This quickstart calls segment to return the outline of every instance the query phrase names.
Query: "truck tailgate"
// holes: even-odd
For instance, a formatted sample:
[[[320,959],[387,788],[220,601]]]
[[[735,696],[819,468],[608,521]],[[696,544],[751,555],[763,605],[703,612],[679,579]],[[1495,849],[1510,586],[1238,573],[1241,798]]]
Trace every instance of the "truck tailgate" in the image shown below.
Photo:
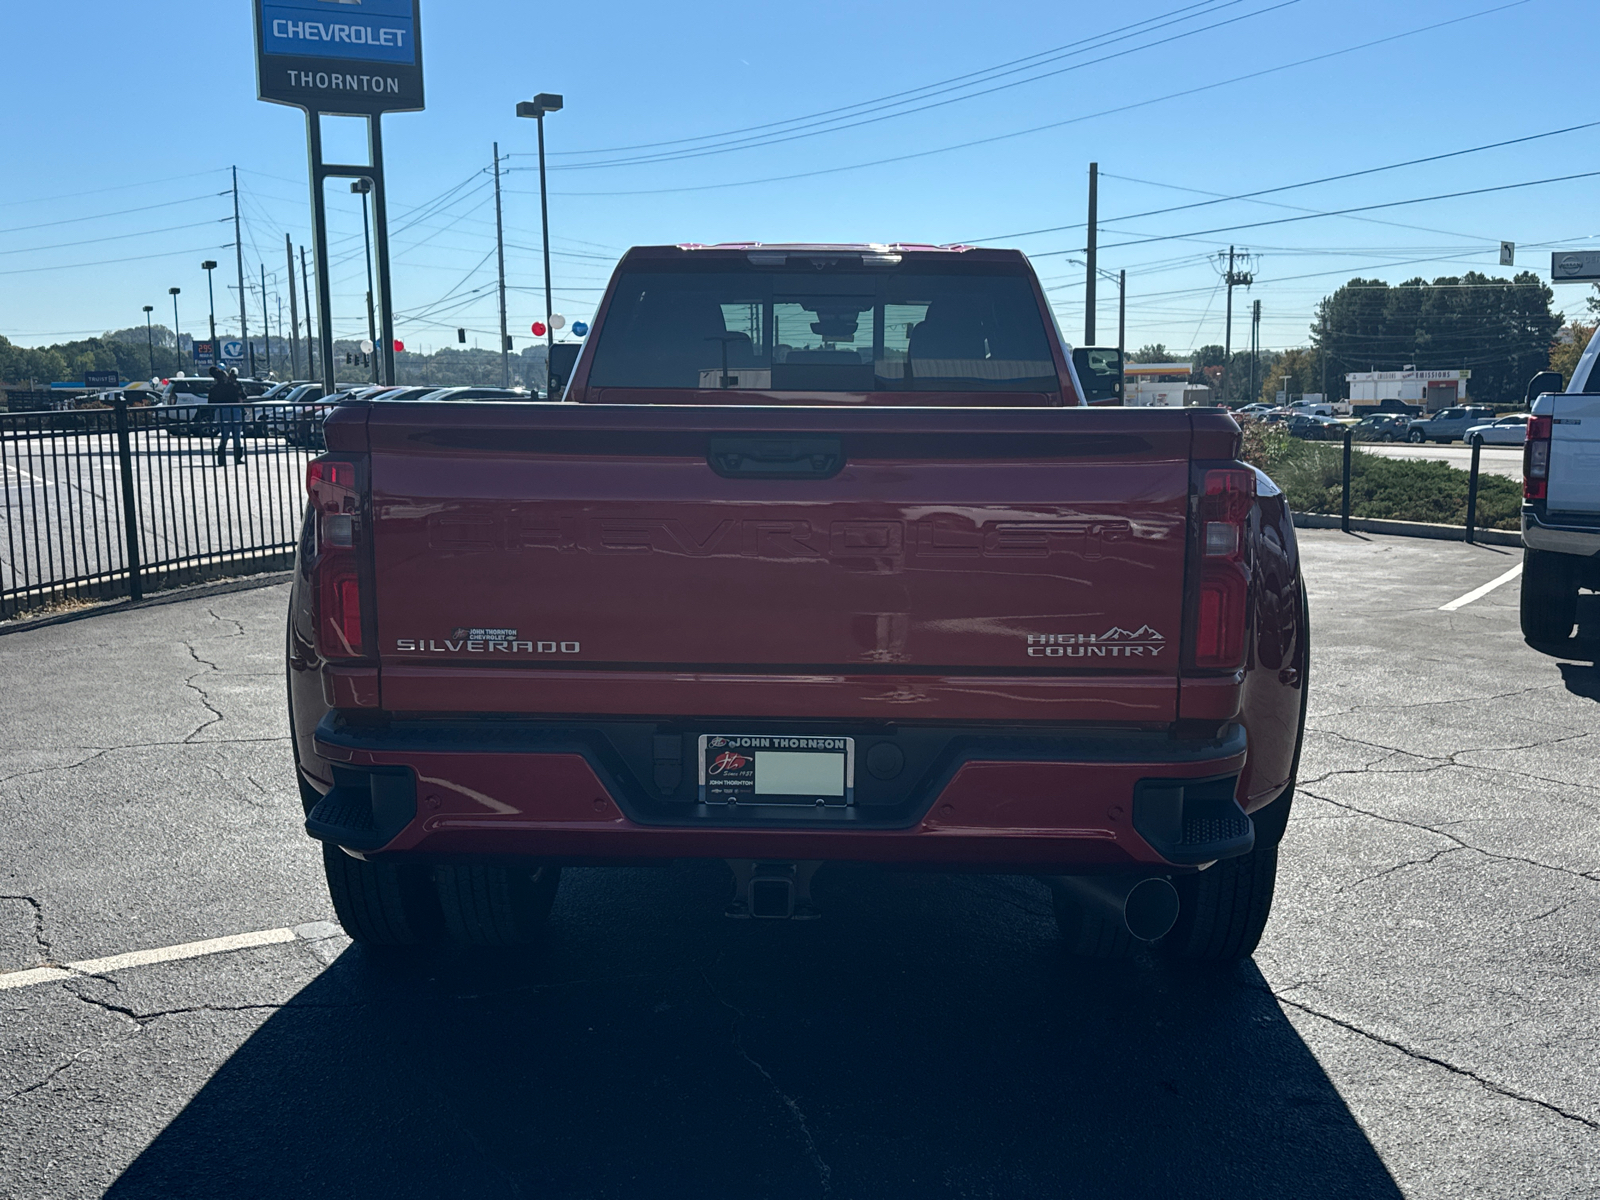
[[[1553,512],[1600,513],[1600,395],[1563,394],[1554,396],[1551,454],[1547,495],[1549,510]]]
[[[1174,716],[1182,617],[1189,474],[1195,419],[1192,413],[1105,409],[872,410],[400,403],[373,405],[368,419],[378,627],[384,707],[396,710],[558,712],[706,713],[732,711],[707,680],[735,678],[824,693],[829,687],[917,693],[921,715],[1014,720],[1051,716],[1036,698],[1094,684],[1099,693],[1074,691],[1073,716],[1162,721]]]

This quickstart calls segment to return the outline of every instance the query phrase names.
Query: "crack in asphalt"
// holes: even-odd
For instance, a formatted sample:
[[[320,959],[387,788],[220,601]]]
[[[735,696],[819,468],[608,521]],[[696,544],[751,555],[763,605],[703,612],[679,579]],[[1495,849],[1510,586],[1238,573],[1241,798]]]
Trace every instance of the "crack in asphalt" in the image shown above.
[[[95,761],[107,754],[131,750],[151,748],[169,748],[191,746],[218,746],[242,744],[260,744],[286,742],[290,740],[288,734],[270,737],[248,738],[209,738],[199,742],[190,740],[143,742],[131,743],[107,747],[92,747],[82,746],[66,748],[76,750],[94,750],[92,754],[76,762],[47,767],[35,768],[5,776],[0,776],[0,786],[25,778],[57,772],[70,772]]]
[[[213,715],[213,719],[203,722],[183,740],[192,744],[198,736],[208,728],[220,723],[225,719],[223,713],[213,705],[206,690],[195,683],[205,672],[201,671],[185,678],[184,685],[197,693],[203,706]],[[221,666],[200,657],[193,644],[185,641],[184,645],[194,662],[214,672],[221,673]]]
[[[803,1111],[796,1100],[781,1089],[769,1070],[745,1049],[740,1034],[740,1026],[748,1014],[721,996],[712,983],[706,971],[702,968],[700,975],[710,995],[720,1004],[735,1014],[730,1026],[730,1035],[733,1047],[766,1081],[773,1092],[789,1111],[796,1122],[805,1141],[808,1156],[818,1172],[821,1196],[831,1194],[831,1168],[822,1157]]]
[[[1410,867],[1431,865],[1440,858],[1450,854],[1458,853],[1469,847],[1453,845],[1442,848],[1423,858],[1411,859],[1395,864],[1373,874],[1357,879],[1350,883],[1336,888],[1333,894],[1342,895],[1363,885],[1383,878],[1396,872]]]
[[[1300,785],[1320,783],[1334,776],[1372,774],[1392,775],[1423,774],[1454,767],[1466,770],[1515,775],[1523,779],[1533,779],[1585,791],[1599,790],[1595,786],[1543,778],[1518,770],[1460,761],[1462,755],[1509,752],[1544,748],[1595,736],[1589,732],[1563,735],[1530,743],[1499,747],[1471,747],[1451,752],[1448,756],[1426,755],[1418,752],[1371,742],[1332,730],[1316,729],[1308,726],[1308,731],[1384,752],[1380,757],[1357,768],[1341,768],[1328,771],[1310,779],[1300,781]],[[1406,756],[1432,765],[1407,770],[1387,771],[1373,769],[1396,756]]]
[[[120,1016],[131,1021],[141,1029],[156,1020],[172,1016],[200,1013],[234,1013],[260,1011],[280,1011],[296,1009],[319,1010],[350,1010],[367,1008],[365,1003],[315,1003],[291,1001],[279,1003],[259,1003],[232,1005],[206,1004],[176,1007],[148,1012],[140,1012],[132,1008],[85,994],[70,985],[68,980],[61,985],[68,994],[86,1004]]]
[[[1406,711],[1434,707],[1465,704],[1483,703],[1512,698],[1565,687],[1565,683],[1554,683],[1487,696],[1473,696],[1456,699],[1426,701],[1413,704],[1358,704],[1349,708],[1309,714],[1312,719],[1321,719],[1333,716],[1349,715],[1360,712]]]
[[[1311,791],[1302,789],[1313,798],[1363,816],[1432,834],[1455,843],[1454,847],[1446,848],[1428,859],[1399,865],[1369,878],[1377,878],[1406,866],[1429,862],[1457,849],[1465,849],[1492,859],[1520,863],[1564,874],[1593,883],[1600,882],[1595,875],[1521,856],[1492,851],[1473,844],[1445,830],[1422,823],[1379,813]],[[1352,887],[1364,881],[1359,879]]]
[[[32,896],[19,894],[0,895],[0,901],[10,901],[24,903],[31,907],[33,916],[34,934],[37,948],[43,962],[50,963],[52,946],[46,933],[44,908],[41,901]]]
[[[86,1057],[99,1052],[116,1039],[112,1038],[101,1042],[99,1045],[81,1050],[50,1070],[46,1075],[34,1083],[8,1094],[0,1102],[11,1103],[24,1096],[43,1088],[67,1070],[82,1063]]]
[[[1600,1122],[1563,1108],[1551,1102],[1515,1090],[1492,1080],[1476,1072],[1414,1049],[1392,1038],[1364,1029],[1352,1022],[1321,1011],[1301,1002],[1273,992],[1279,1002],[1396,1051],[1414,1060],[1432,1065],[1473,1081],[1488,1091],[1516,1101],[1540,1107],[1562,1118],[1579,1124],[1593,1131],[1600,1131]]]
[[[243,638],[247,636],[244,625],[238,619],[221,617],[215,612],[214,608],[208,607],[206,611],[211,618],[221,623],[232,624],[237,632],[227,636],[231,638]]]

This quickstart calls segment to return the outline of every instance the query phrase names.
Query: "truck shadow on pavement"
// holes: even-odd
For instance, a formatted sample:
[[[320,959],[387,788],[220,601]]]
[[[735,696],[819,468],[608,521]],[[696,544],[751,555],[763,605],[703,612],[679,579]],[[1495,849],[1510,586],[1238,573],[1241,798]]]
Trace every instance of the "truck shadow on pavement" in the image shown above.
[[[109,1190],[109,1197],[665,1197],[722,1198],[982,1196],[1007,1197],[1399,1197],[1396,1185],[1317,1061],[1288,1022],[1253,964],[1221,973],[1179,972],[1152,961],[1085,965],[1062,957],[1043,887],[1028,879],[900,875],[830,866],[817,879],[822,922],[767,924],[724,920],[728,881],[721,864],[690,864],[663,870],[568,871],[546,946],[536,954],[498,958],[445,951],[407,964],[352,947],[251,1035]]]

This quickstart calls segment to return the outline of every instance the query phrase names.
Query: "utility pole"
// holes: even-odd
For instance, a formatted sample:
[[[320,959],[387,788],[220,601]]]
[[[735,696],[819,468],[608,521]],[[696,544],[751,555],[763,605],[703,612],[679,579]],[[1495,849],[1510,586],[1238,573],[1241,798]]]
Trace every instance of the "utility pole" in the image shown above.
[[[1250,390],[1246,402],[1253,402],[1257,395],[1257,376],[1259,364],[1259,330],[1261,315],[1261,304],[1260,300],[1254,300],[1252,308],[1251,372],[1250,377]]]
[[[1095,345],[1096,336],[1097,228],[1097,199],[1098,165],[1096,161],[1089,164],[1089,177],[1087,231],[1085,313],[1085,345]]]
[[[301,246],[300,257],[303,287],[306,298],[307,375],[316,378],[315,351],[315,332],[313,328],[312,314],[314,306],[312,293],[310,287],[308,262],[305,248]]]
[[[1328,329],[1327,308],[1324,302],[1321,313],[1322,323],[1322,361],[1321,366],[1323,403],[1330,403],[1327,387],[1328,347]]]
[[[1235,270],[1235,260],[1238,255],[1235,246],[1230,246],[1227,255],[1227,267],[1224,277],[1227,289],[1225,344],[1225,353],[1220,382],[1223,394],[1221,398],[1225,400],[1231,357],[1232,303],[1232,292],[1235,286],[1250,286],[1253,281],[1253,275],[1248,272]]]
[[[1126,269],[1119,271],[1118,353],[1119,368],[1118,399],[1120,404],[1126,404],[1125,381],[1125,329]]]
[[[297,292],[293,245],[291,237],[286,232],[286,262],[289,287],[291,334],[290,338],[291,350],[291,378],[300,378],[299,359],[299,322]]]
[[[497,141],[493,145],[498,269],[498,285],[500,328],[500,346],[502,362],[502,388],[510,388],[509,340],[507,310],[502,205],[498,145]]]
[[[248,348],[249,344],[247,323],[245,283],[243,272],[242,238],[237,173],[237,167],[233,166],[232,170],[236,257],[239,293],[241,338]]]
[[[267,280],[264,261],[261,265],[261,285],[263,304],[263,321],[266,370],[267,374],[271,375],[270,318],[270,313],[268,305]]]

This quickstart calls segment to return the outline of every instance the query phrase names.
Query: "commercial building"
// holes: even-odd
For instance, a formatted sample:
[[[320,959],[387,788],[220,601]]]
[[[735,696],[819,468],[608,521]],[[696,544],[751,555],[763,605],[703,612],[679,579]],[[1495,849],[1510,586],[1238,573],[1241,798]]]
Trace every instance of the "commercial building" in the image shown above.
[[[1467,384],[1471,374],[1470,370],[1421,370],[1408,368],[1397,371],[1379,371],[1346,374],[1352,411],[1377,410],[1386,401],[1397,401],[1409,405],[1421,405],[1425,412],[1434,412],[1468,400]]]
[[[1189,382],[1193,371],[1192,362],[1174,362],[1170,363],[1127,363],[1124,368],[1126,406],[1209,406],[1212,402],[1212,388],[1202,385],[1194,385]]]

